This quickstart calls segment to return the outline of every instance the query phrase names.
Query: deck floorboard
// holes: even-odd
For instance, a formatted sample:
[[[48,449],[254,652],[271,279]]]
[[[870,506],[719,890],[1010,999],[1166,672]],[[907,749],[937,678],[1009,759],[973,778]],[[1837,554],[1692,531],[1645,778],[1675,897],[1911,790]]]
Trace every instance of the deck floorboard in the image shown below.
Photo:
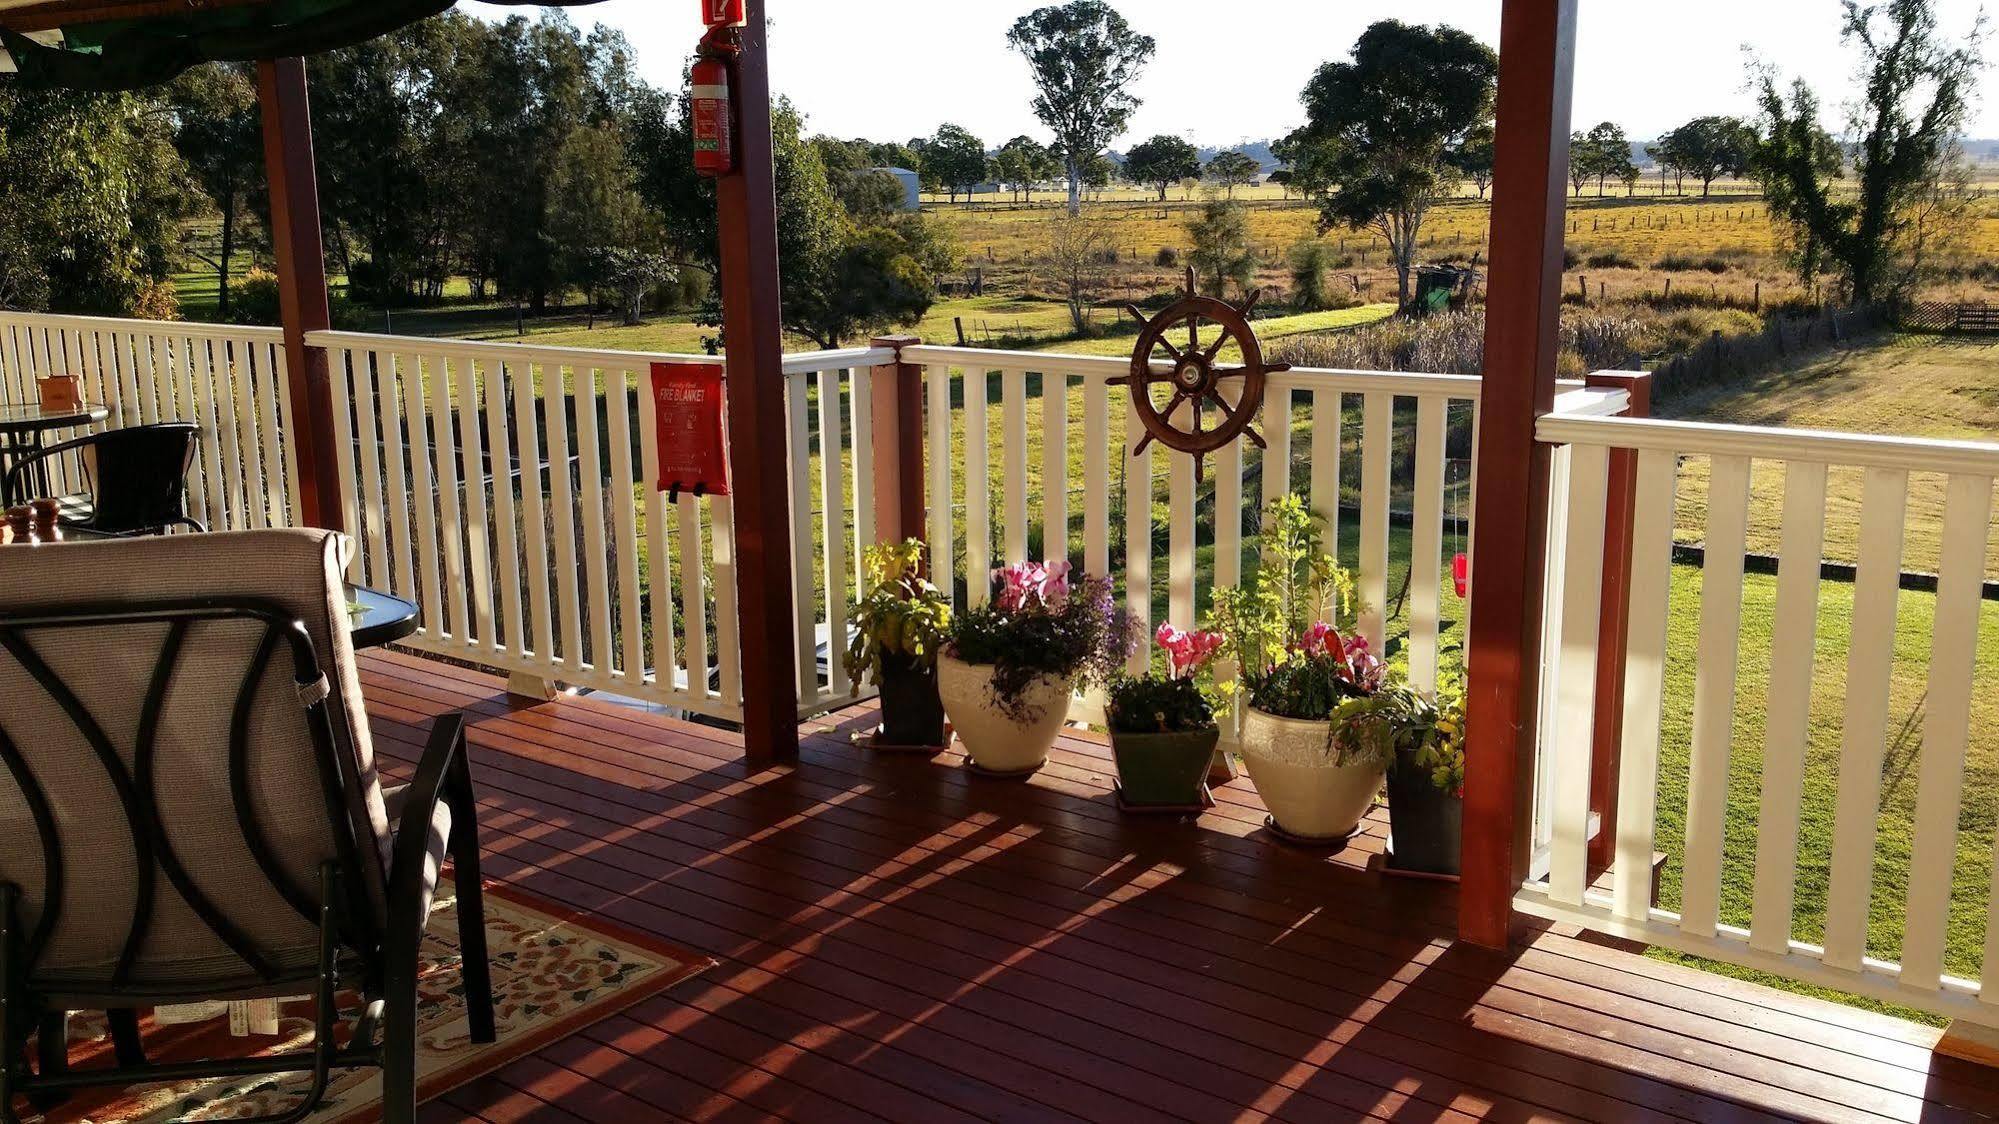
[[[1113,807],[1107,750],[1087,735],[1065,737],[1050,766],[1026,783],[973,778],[956,758],[873,757],[846,739],[874,721],[864,707],[811,724],[796,765],[750,768],[734,735],[584,698],[534,705],[507,696],[498,678],[399,652],[364,657],[363,684],[383,773],[407,776],[432,718],[467,711],[489,874],[537,896],[715,955],[720,967],[427,1105],[425,1118],[563,1122],[638,1119],[825,1121],[1683,1119],[1955,1120],[1999,1116],[1999,1075],[1931,1052],[1935,1030],[1648,960],[1559,929],[1529,930],[1507,955],[1453,943],[1454,888],[1376,874],[1386,826],[1377,815],[1344,852],[1299,852],[1269,838],[1253,788],[1224,787],[1217,807],[1193,822],[1125,818]]]

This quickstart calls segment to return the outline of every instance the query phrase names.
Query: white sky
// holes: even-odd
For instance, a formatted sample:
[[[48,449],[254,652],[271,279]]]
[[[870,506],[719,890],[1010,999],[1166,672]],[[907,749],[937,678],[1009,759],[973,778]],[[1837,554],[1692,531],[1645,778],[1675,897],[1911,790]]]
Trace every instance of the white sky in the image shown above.
[[[1028,106],[1032,94],[1024,62],[1007,50],[1004,34],[1015,18],[1048,0],[771,0],[773,85],[807,113],[809,131],[887,141],[931,134],[945,120],[967,127],[993,147],[1021,132],[1047,140]],[[1117,148],[1162,131],[1217,146],[1281,136],[1300,122],[1299,93],[1319,63],[1346,55],[1359,32],[1378,18],[1452,24],[1496,46],[1499,0],[1116,0],[1127,21],[1159,42],[1157,54],[1135,90],[1145,103]],[[1636,139],[1648,139],[1694,116],[1709,113],[1751,114],[1744,83],[1744,47],[1813,82],[1834,116],[1850,91],[1853,59],[1838,40],[1838,0],[1679,0],[1665,6],[1628,0],[1582,0],[1575,116],[1579,128],[1612,119]],[[635,45],[643,72],[655,83],[677,88],[683,61],[699,33],[697,0],[608,0],[569,11],[579,23],[604,22],[623,29]],[[1938,0],[1942,26],[1953,35],[1969,29],[1980,0]],[[1999,134],[1999,118],[1987,100],[1974,112],[1969,133],[1976,138]],[[461,7],[488,17],[522,11],[467,1]]]

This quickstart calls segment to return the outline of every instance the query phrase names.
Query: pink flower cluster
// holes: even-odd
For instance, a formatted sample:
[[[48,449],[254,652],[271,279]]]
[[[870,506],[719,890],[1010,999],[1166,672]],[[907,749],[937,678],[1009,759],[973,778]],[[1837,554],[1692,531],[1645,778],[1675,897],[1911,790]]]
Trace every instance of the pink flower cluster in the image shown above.
[[[1009,565],[993,572],[1002,585],[995,599],[999,610],[1010,613],[1039,608],[1058,610],[1066,603],[1070,592],[1069,579],[1071,564],[1067,560],[1044,563],[1025,562]]]
[[[1154,639],[1167,654],[1170,673],[1173,678],[1191,678],[1212,661],[1225,642],[1220,633],[1201,631],[1186,632],[1169,624],[1161,624]]]
[[[1357,634],[1342,636],[1335,627],[1325,622],[1317,622],[1307,629],[1293,648],[1309,658],[1331,657],[1341,665],[1343,676],[1349,683],[1364,691],[1371,692],[1379,688],[1384,681],[1384,666],[1364,636]]]

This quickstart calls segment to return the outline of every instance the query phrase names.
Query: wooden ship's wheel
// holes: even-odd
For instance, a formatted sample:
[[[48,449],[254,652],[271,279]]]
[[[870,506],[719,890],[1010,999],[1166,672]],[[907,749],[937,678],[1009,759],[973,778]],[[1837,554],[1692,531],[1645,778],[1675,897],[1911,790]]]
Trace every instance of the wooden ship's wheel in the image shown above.
[[[1288,363],[1267,364],[1249,317],[1261,293],[1253,290],[1240,306],[1198,294],[1193,270],[1187,270],[1187,295],[1150,319],[1133,304],[1126,309],[1141,325],[1128,374],[1107,381],[1129,388],[1133,413],[1146,432],[1131,452],[1136,456],[1156,440],[1168,448],[1195,456],[1198,479],[1202,458],[1243,436],[1261,448],[1266,444],[1252,425],[1263,399],[1267,375],[1291,369]],[[1225,363],[1221,358],[1232,343],[1239,356]],[[1202,324],[1211,325],[1212,336],[1204,346]],[[1182,329],[1187,336],[1184,346],[1172,342]]]

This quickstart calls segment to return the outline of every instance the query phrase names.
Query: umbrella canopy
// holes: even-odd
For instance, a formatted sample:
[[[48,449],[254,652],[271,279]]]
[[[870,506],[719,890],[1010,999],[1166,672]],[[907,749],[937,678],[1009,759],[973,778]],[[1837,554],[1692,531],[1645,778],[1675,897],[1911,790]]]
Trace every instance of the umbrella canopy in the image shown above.
[[[0,71],[18,71],[21,81],[36,85],[98,90],[134,89],[165,82],[190,67],[209,61],[247,61],[317,53],[359,43],[450,8],[454,0],[0,0]],[[574,6],[599,0],[494,0],[499,3]]]

